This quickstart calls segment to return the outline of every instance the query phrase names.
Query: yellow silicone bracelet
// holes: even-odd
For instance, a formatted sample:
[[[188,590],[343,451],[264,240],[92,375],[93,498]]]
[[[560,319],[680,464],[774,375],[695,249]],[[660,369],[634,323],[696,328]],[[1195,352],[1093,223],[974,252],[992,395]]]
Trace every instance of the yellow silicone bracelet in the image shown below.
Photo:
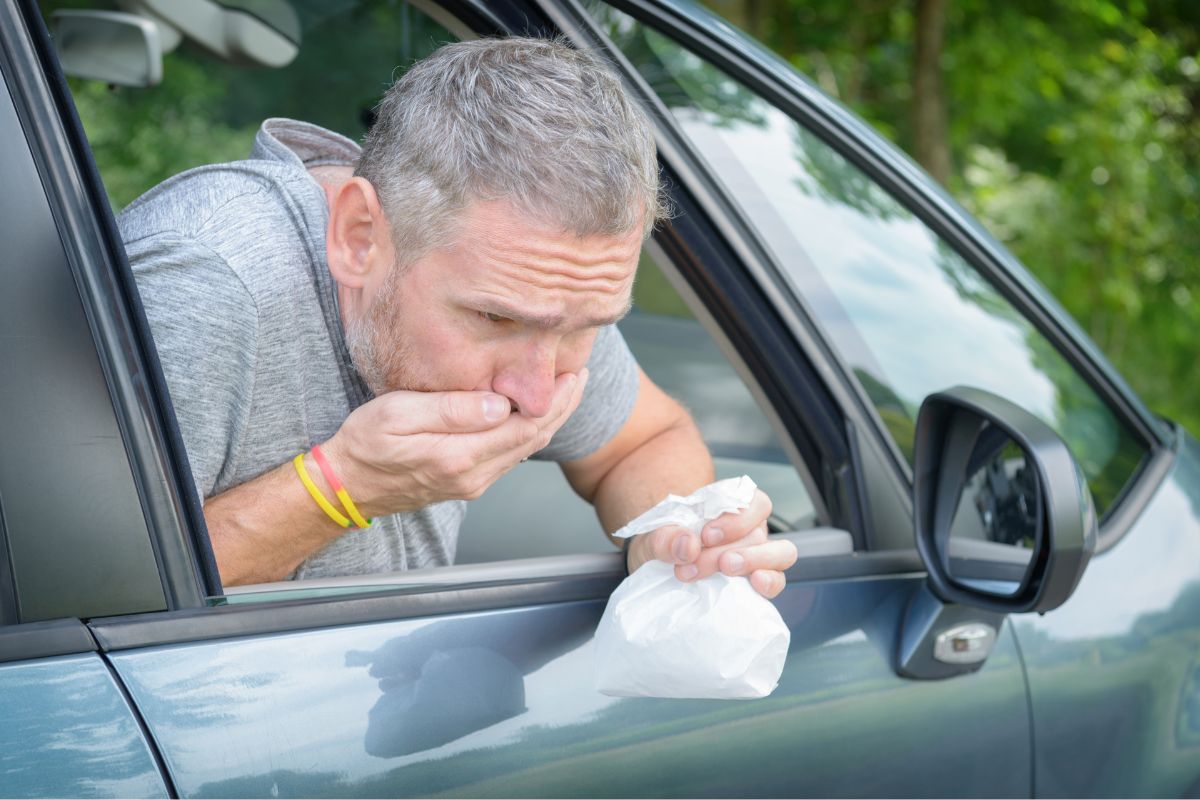
[[[344,488],[340,488],[336,493],[344,508],[356,526],[363,529],[368,528],[371,524],[371,520],[365,519],[358,510],[347,492]]]
[[[334,507],[324,496],[308,475],[303,459],[305,454],[301,453],[297,455],[293,461],[296,471],[305,487],[316,503],[326,514],[331,519],[343,528],[348,528],[351,522]]]

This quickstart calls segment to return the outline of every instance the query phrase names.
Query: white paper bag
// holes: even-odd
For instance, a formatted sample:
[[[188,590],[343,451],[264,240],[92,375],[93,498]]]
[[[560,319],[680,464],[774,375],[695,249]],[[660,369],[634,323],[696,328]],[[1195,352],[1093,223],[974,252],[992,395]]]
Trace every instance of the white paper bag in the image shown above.
[[[791,633],[772,603],[757,593],[746,577],[730,577],[720,573],[687,584],[675,578],[673,565],[651,560],[626,579],[611,596],[595,635],[596,683],[598,690],[607,695],[710,699],[766,697],[777,686],[786,658]],[[624,538],[672,524],[683,526],[698,534],[704,524],[724,513],[747,508],[757,488],[748,475],[711,484],[686,497],[670,496],[614,534]]]

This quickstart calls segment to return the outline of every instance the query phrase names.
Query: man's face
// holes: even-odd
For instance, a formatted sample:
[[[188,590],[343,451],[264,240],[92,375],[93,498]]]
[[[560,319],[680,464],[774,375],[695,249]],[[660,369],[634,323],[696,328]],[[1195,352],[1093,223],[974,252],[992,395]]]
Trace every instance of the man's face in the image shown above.
[[[627,235],[579,238],[529,220],[505,202],[474,203],[464,213],[457,244],[429,253],[402,271],[394,269],[361,318],[347,322],[347,339],[354,362],[373,392],[480,390],[506,395],[520,414],[542,417],[550,410],[557,375],[581,370],[586,364],[599,327],[616,321],[628,311],[641,242],[640,230]]]

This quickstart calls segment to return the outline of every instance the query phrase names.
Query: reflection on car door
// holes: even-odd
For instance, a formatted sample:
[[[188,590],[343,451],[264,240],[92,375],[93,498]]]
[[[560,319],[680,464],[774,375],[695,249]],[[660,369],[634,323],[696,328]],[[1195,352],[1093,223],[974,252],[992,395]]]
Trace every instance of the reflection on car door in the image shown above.
[[[95,625],[98,637],[142,713],[181,796],[639,796],[1028,795],[1030,784],[1027,707],[1021,667],[1008,626],[981,672],[945,681],[917,682],[897,678],[891,666],[902,611],[922,576],[902,575],[793,581],[776,603],[792,632],[792,647],[777,691],[759,702],[610,698],[593,690],[590,640],[615,577],[580,575],[501,589],[458,589],[413,595],[212,609],[186,620],[128,619]],[[441,613],[473,600],[494,610]],[[590,593],[592,599],[553,601],[553,597]]]

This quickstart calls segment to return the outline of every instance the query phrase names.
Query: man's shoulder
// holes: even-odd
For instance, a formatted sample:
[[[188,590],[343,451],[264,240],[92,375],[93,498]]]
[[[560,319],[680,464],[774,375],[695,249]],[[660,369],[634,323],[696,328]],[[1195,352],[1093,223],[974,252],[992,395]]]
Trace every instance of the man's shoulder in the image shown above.
[[[323,255],[325,211],[323,192],[304,170],[276,162],[247,160],[196,168],[170,178],[141,196],[120,213],[116,219],[136,277],[158,270],[181,254],[202,255],[208,262],[216,262],[238,277],[253,294],[256,286],[278,285],[280,270],[291,273]]]
[[[144,238],[167,234],[203,242],[219,251],[229,241],[234,251],[241,249],[239,239],[260,240],[265,232],[280,231],[280,226],[298,230],[314,223],[324,213],[322,191],[305,171],[291,165],[261,160],[245,160],[199,167],[183,172],[160,183],[135,200],[116,216],[123,240],[128,244]]]

